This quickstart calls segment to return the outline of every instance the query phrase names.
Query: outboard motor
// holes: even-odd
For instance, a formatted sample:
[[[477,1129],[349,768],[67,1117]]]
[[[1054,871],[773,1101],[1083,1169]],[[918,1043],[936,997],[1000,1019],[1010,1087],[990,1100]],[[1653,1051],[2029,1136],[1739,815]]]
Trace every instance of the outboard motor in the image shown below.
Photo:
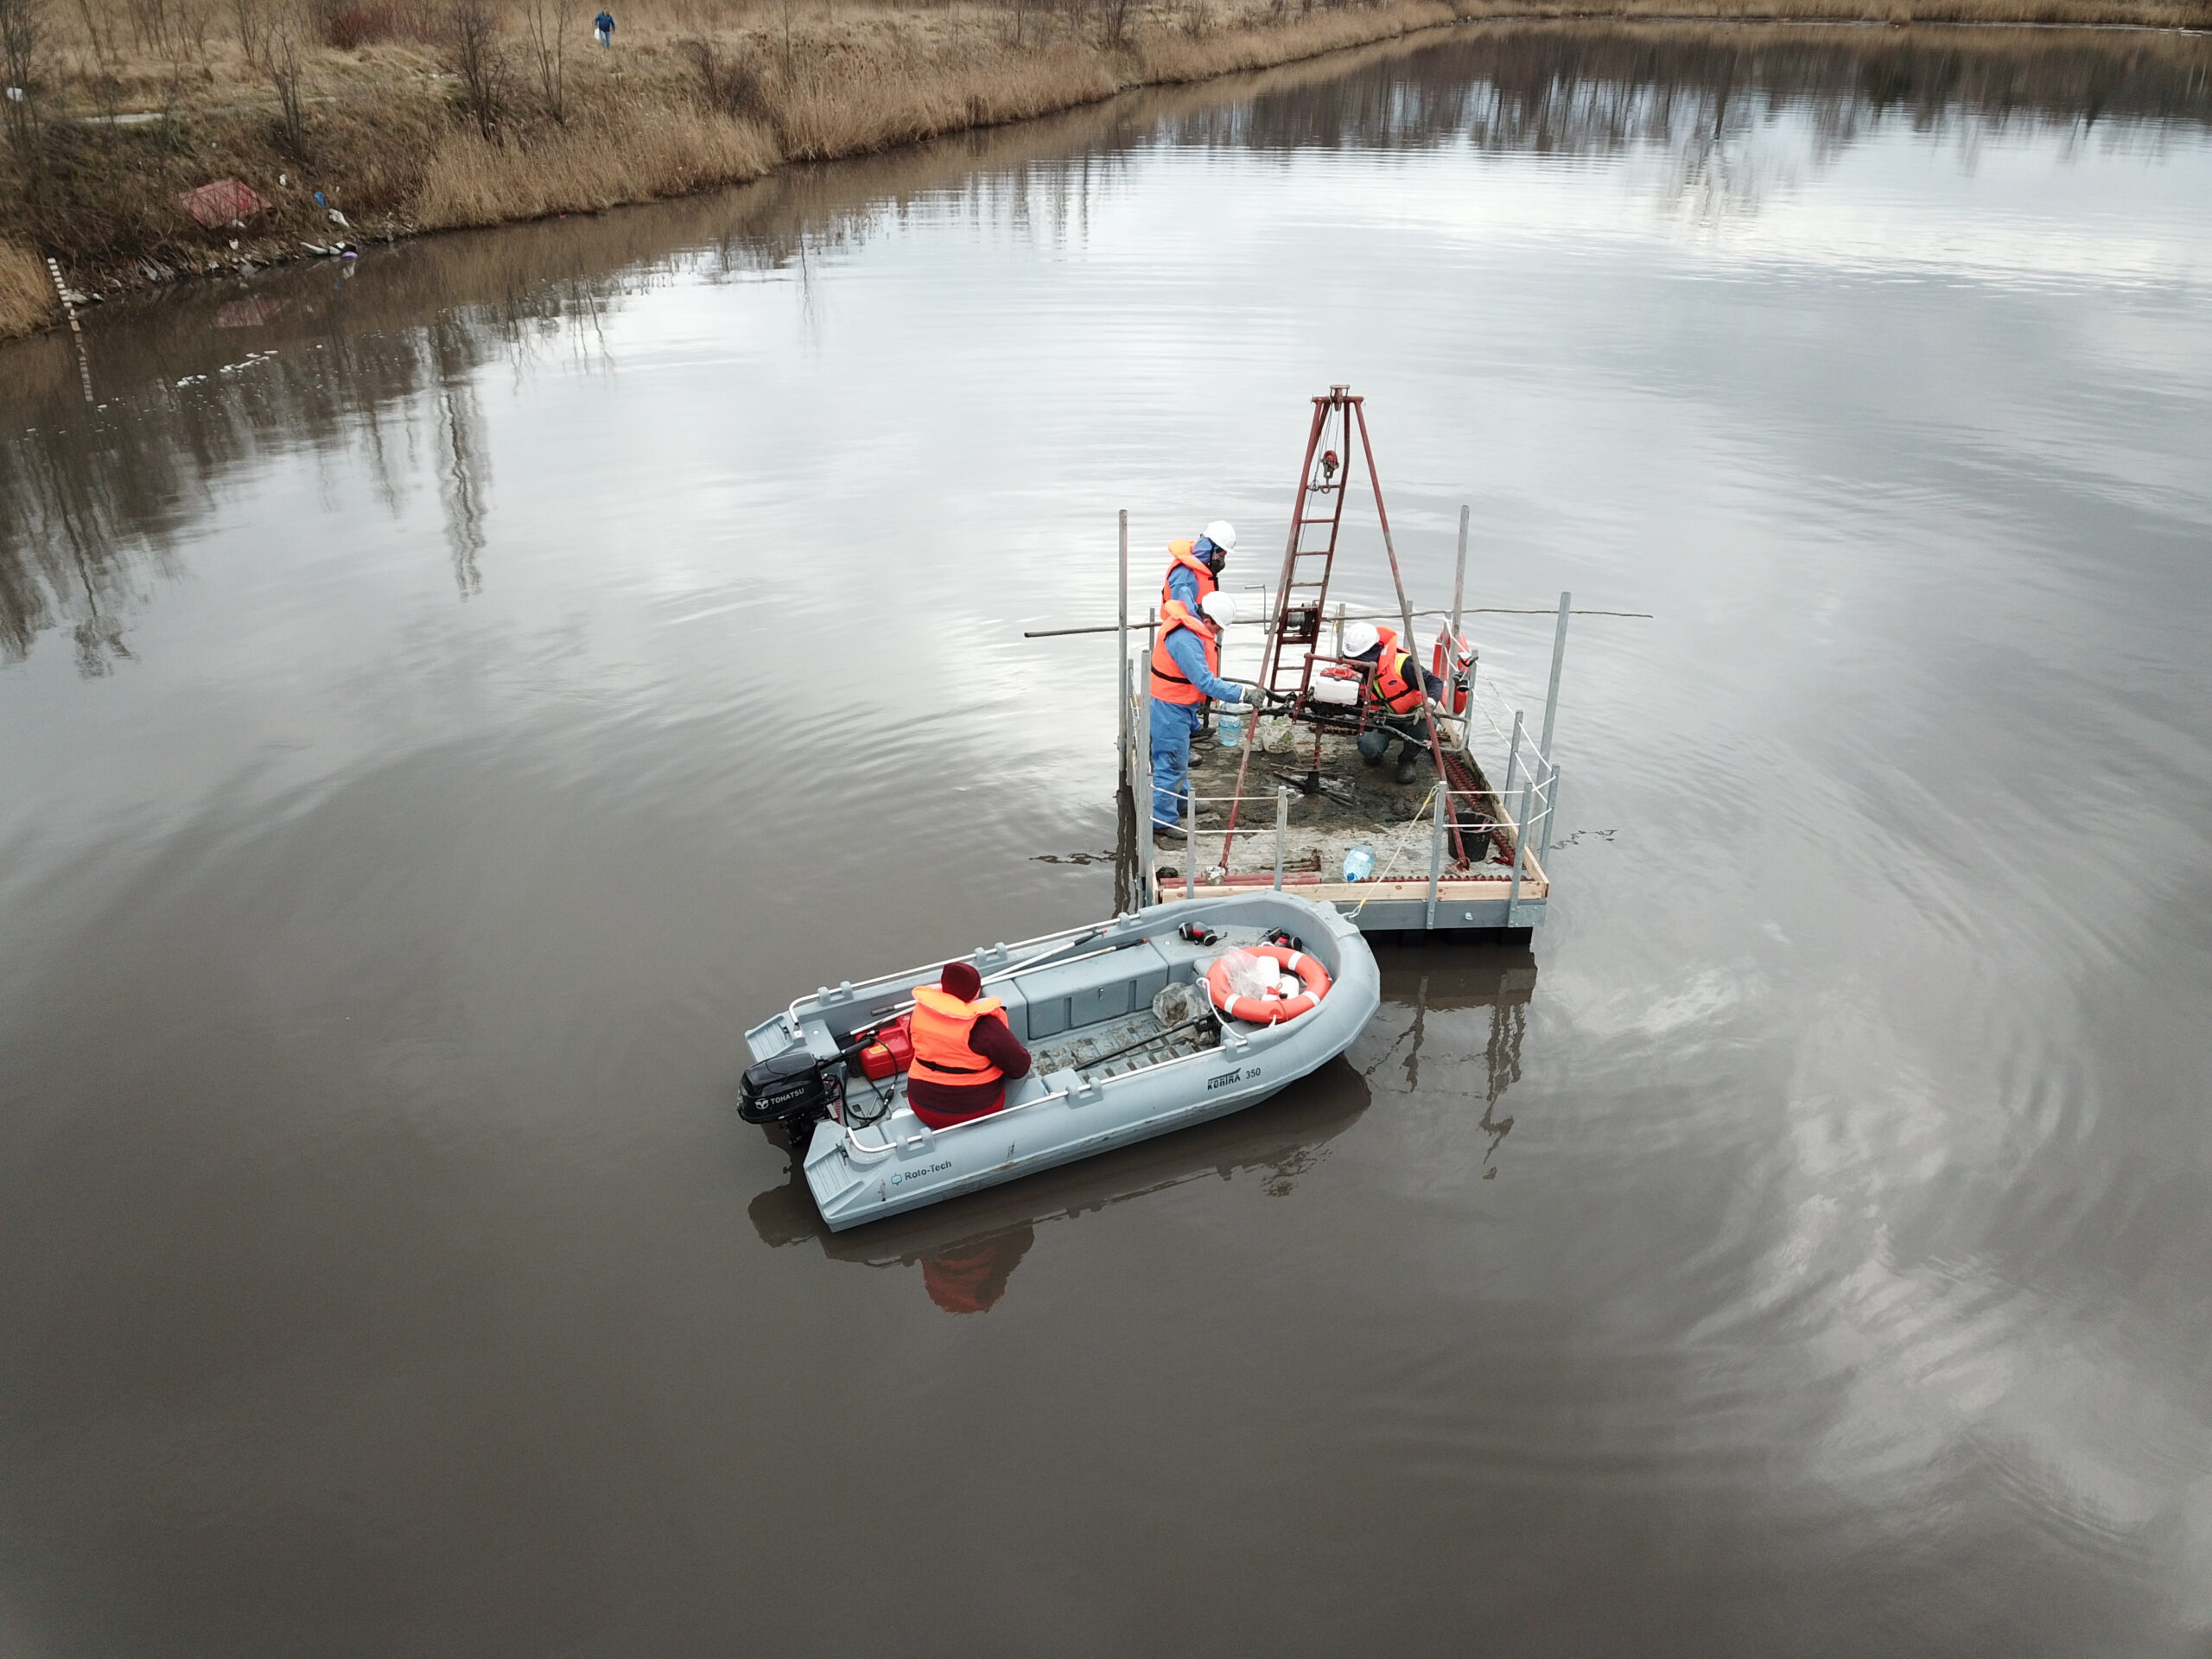
[[[738,1109],[740,1118],[749,1123],[781,1126],[795,1160],[803,1160],[814,1123],[827,1118],[842,1104],[843,1084],[833,1065],[818,1059],[804,1046],[797,1046],[748,1067],[742,1076]]]

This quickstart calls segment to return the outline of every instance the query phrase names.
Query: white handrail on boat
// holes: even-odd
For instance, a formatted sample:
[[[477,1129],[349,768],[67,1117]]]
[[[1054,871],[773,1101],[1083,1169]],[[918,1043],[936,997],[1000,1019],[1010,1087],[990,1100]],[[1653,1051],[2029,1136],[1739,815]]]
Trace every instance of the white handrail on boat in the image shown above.
[[[872,978],[855,985],[846,981],[837,988],[845,1000],[856,1000],[871,988],[911,982],[915,976],[940,972],[944,961],[960,958],[947,958]],[[996,944],[989,948],[992,954],[1017,950],[1052,940],[1069,938],[1087,932],[1104,932],[1126,918],[1117,917],[1113,922],[1075,926],[1009,944]],[[1039,965],[1052,953],[1046,951],[980,976],[984,984],[1014,977]],[[832,988],[824,986],[809,996],[797,999],[787,1007],[784,1019],[786,1025],[795,1028],[799,1022],[801,1007],[812,1004],[819,1010]],[[1064,958],[1057,966],[1084,960],[1119,946],[1108,946],[1096,952]],[[913,1007],[911,1000],[893,1008],[893,1013]],[[983,952],[970,953],[970,958]]]
[[[937,1136],[981,1125],[999,1123],[1020,1111],[1068,1097],[1071,1091],[1062,1089],[1011,1104],[992,1112],[940,1128],[924,1124],[923,1144],[927,1144]],[[1102,1090],[1108,1085],[1207,1057],[1230,1046],[1226,1027],[1224,1042],[1214,1048],[1207,1048],[1097,1080],[1085,1079],[1094,1090]],[[848,1152],[858,1155],[857,1161],[875,1162],[898,1150],[906,1142],[891,1140],[887,1126],[883,1144],[872,1147],[858,1141],[855,1127],[841,1124]],[[1236,1047],[1248,1046],[1250,1038],[1237,1032]],[[1287,1029],[1287,1022],[1269,1030]],[[888,1116],[880,1121],[887,1125]]]

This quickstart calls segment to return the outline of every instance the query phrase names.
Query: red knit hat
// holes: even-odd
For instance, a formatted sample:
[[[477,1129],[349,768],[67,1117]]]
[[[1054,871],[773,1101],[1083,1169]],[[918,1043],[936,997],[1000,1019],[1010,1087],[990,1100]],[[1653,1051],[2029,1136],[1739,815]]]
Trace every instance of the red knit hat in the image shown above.
[[[966,962],[956,962],[946,964],[940,977],[940,987],[947,993],[964,1001],[976,1001],[982,991],[982,981],[979,972],[972,964]]]

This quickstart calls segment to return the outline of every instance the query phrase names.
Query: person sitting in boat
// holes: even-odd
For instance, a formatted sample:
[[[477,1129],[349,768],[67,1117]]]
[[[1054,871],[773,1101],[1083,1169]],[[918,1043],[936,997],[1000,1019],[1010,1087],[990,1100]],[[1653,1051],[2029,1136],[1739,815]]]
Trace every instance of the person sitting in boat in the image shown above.
[[[1179,601],[1189,611],[1198,613],[1205,598],[1217,589],[1219,575],[1237,538],[1233,524],[1219,519],[1208,524],[1203,533],[1193,538],[1172,542],[1168,548],[1170,560],[1159,607],[1163,615],[1170,603]]]
[[[1181,836],[1192,737],[1202,728],[1208,700],[1234,703],[1259,702],[1259,690],[1220,679],[1218,672],[1222,626],[1235,614],[1235,603],[1228,594],[1209,594],[1196,612],[1179,601],[1169,601],[1161,615],[1159,638],[1150,658],[1149,724],[1153,776],[1152,822],[1154,833]]]
[[[973,964],[957,961],[945,965],[938,985],[914,987],[910,1032],[913,1052],[908,1071],[907,1103],[916,1117],[932,1128],[941,1128],[997,1111],[1004,1104],[1004,1080],[1028,1075],[1031,1056],[1005,1020],[1000,999],[982,997],[981,976]]]
[[[1362,690],[1370,722],[1358,744],[1368,765],[1378,765],[1388,753],[1393,735],[1403,741],[1395,773],[1397,784],[1413,783],[1430,743],[1426,721],[1421,715],[1424,700],[1444,696],[1445,684],[1440,677],[1420,666],[1394,629],[1358,621],[1344,626],[1343,651],[1352,661],[1367,665]]]

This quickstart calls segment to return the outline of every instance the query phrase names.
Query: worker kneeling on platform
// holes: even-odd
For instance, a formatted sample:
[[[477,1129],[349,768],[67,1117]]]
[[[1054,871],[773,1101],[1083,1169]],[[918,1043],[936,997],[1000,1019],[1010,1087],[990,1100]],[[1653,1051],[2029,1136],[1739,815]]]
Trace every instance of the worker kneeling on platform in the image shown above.
[[[1377,765],[1387,754],[1394,736],[1402,741],[1395,780],[1402,785],[1414,782],[1430,741],[1422,711],[1425,699],[1443,697],[1446,687],[1440,677],[1420,666],[1395,630],[1363,622],[1345,626],[1343,649],[1350,659],[1369,665],[1362,692],[1369,724],[1357,743],[1366,764]]]
[[[911,1020],[912,1057],[908,1071],[907,1104],[917,1118],[932,1128],[941,1128],[997,1111],[1004,1105],[1004,1080],[1027,1076],[1032,1065],[1028,1051],[1010,1031],[1001,999],[982,997],[980,974],[971,963],[956,962],[945,965],[938,985],[916,987]]]
[[[1169,604],[1179,601],[1192,612],[1199,612],[1205,600],[1217,589],[1220,575],[1237,538],[1233,524],[1218,519],[1207,525],[1205,531],[1197,537],[1173,542],[1168,548],[1170,561],[1160,598],[1160,609],[1163,614]]]
[[[1217,592],[1208,594],[1196,610],[1173,598],[1163,607],[1159,636],[1150,659],[1150,735],[1153,779],[1152,820],[1155,833],[1185,835],[1180,818],[1187,790],[1191,740],[1202,728],[1208,700],[1246,704],[1259,701],[1258,690],[1221,679],[1218,673],[1222,626],[1235,613],[1231,597]]]

